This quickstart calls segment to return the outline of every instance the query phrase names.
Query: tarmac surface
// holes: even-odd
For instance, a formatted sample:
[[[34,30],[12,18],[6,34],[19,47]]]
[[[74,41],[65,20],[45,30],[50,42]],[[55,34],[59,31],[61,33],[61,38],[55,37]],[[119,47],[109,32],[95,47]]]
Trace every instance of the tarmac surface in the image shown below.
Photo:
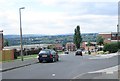
[[[108,68],[102,70],[91,72],[81,74],[74,78],[75,79],[120,79],[120,71],[119,66],[116,66]],[[8,71],[14,69],[22,67],[27,66],[38,63],[38,59],[34,58],[32,59],[27,59],[23,61],[19,60],[17,60],[10,62],[1,63],[0,66],[2,66],[2,68],[0,70],[1,73],[0,73],[1,76],[2,71],[3,72]],[[112,54],[108,56],[109,58],[114,55]]]

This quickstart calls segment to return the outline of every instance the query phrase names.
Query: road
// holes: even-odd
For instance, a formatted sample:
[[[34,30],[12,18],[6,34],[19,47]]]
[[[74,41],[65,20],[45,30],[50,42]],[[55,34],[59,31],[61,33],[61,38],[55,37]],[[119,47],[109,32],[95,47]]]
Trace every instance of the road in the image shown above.
[[[2,73],[2,78],[5,79],[72,79],[76,77],[81,74],[85,73],[99,70],[111,67],[118,65],[118,58],[117,56],[106,58],[102,58],[99,56],[86,55],[80,56],[75,56],[74,53],[71,53],[67,55],[62,55],[60,56],[60,60],[59,62],[51,63],[39,63],[28,66],[23,67],[15,69],[8,71]]]

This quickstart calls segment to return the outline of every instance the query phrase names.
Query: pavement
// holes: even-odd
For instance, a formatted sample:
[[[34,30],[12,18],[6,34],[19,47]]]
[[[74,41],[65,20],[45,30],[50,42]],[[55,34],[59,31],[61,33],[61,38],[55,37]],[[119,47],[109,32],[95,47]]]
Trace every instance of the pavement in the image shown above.
[[[86,73],[81,74],[74,78],[75,79],[120,79],[120,70],[118,70],[118,67],[120,66],[116,66],[112,67],[100,70]]]
[[[120,66],[116,66],[112,67],[104,69],[97,71],[85,73],[81,74],[74,78],[75,79],[118,79],[119,78],[120,80],[120,69],[117,68]],[[27,66],[38,63],[38,59],[36,58],[32,58],[34,59],[27,59],[23,61],[19,60],[17,60],[10,62],[1,63],[0,66],[2,66],[2,69],[1,67],[0,72],[3,72],[18,68],[22,67]],[[113,54],[109,54],[111,55],[102,55],[105,57],[109,57],[110,58],[112,56],[116,56]],[[65,55],[64,53],[63,55]]]
[[[1,69],[0,67],[0,72],[2,72],[14,69],[26,66],[38,63],[38,59],[36,58],[32,58],[34,59],[26,59],[23,61],[19,60],[15,60],[11,62],[7,62],[3,63],[0,64],[2,67]]]
[[[1,66],[0,71],[1,72],[3,72],[11,70],[22,67],[27,66],[38,63],[39,62],[37,58],[36,56],[36,58],[24,59],[24,61],[21,61],[21,59],[12,61],[10,62],[0,63],[0,68]],[[61,54],[61,56],[63,55],[67,55],[65,54]]]

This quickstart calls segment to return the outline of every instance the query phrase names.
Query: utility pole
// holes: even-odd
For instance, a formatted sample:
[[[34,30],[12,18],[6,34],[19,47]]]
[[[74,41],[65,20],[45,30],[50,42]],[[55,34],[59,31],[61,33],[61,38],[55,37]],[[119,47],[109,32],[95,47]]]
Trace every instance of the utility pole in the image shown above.
[[[21,9],[25,9],[25,7],[21,7],[20,9],[19,7],[19,11],[20,21],[20,37],[21,49],[21,61],[23,61],[23,51],[22,38],[22,29],[21,16]]]

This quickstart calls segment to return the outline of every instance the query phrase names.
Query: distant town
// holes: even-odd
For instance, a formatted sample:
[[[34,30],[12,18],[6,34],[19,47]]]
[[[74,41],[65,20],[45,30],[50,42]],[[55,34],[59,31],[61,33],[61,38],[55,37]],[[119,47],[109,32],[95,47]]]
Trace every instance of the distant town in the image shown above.
[[[59,35],[37,35],[35,34],[31,35],[27,34],[29,35],[23,35],[23,45],[39,44],[59,44],[57,43],[64,45],[68,42],[73,42],[73,34]],[[8,42],[8,46],[13,46],[20,45],[20,36],[18,35],[4,35],[4,40]],[[96,38],[98,35],[98,33],[85,33],[81,34],[82,36],[82,40],[85,42],[96,42]]]

